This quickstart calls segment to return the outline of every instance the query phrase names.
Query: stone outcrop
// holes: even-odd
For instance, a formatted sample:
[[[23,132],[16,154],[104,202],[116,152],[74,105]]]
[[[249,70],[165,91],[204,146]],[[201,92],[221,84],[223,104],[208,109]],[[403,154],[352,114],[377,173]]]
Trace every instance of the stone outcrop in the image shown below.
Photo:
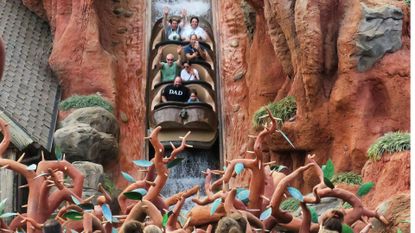
[[[398,232],[398,228],[402,232],[411,232],[410,229],[411,223],[412,221],[410,217],[410,193],[403,193],[401,194],[392,196],[378,206],[377,210],[385,216],[390,222],[390,224],[386,226],[377,220],[373,220],[371,224],[375,227],[369,232],[377,233],[392,232]]]
[[[62,151],[66,155],[66,159],[71,162],[80,160],[83,161],[89,161],[106,165],[108,162],[117,163],[118,147],[117,139],[114,136],[98,131],[89,125],[82,123],[77,123],[57,130],[54,135],[55,143]]]
[[[62,123],[62,127],[56,131],[54,135],[55,143],[66,155],[66,158],[70,161],[84,160],[105,165],[109,163],[116,163],[118,156],[118,146],[119,126],[114,116],[107,110],[101,107],[89,107],[78,109],[70,113]]]
[[[119,127],[118,123],[113,114],[103,108],[99,107],[90,107],[78,109],[74,111],[64,119],[61,123],[63,128],[75,124],[80,123],[84,123],[89,125],[93,128],[100,132],[105,132],[103,133],[112,134],[117,139],[119,135]]]
[[[104,176],[103,178],[104,173],[102,165],[85,161],[76,161],[72,163],[84,176],[83,189],[83,194],[84,198],[86,198],[93,195],[97,195],[97,196],[101,195],[98,191],[98,184],[102,182],[104,178]]]
[[[402,44],[401,40],[403,16],[402,10],[396,7],[385,5],[375,9],[369,8],[366,5],[362,4],[363,10],[362,20],[357,33],[358,61],[357,69],[360,71],[366,71],[372,67],[379,59],[383,57],[386,52],[394,52],[401,48]]]
[[[403,152],[392,154],[384,154],[379,161],[367,161],[362,170],[363,181],[366,182],[371,181],[375,183],[374,189],[364,197],[363,200],[366,206],[370,208],[376,208],[377,205],[395,195],[398,195],[402,193],[410,193],[410,151]]]
[[[113,163],[105,166],[107,172],[114,173],[114,180],[120,175],[120,170],[134,173],[131,161],[135,159],[140,159],[144,152],[145,114],[145,91],[146,83],[144,38],[145,6],[144,2],[139,0],[127,1],[92,1],[78,0],[68,1],[54,0],[50,1],[40,0],[23,0],[24,5],[49,22],[54,36],[52,53],[49,60],[52,69],[57,75],[63,88],[63,99],[75,95],[85,95],[94,94],[98,92],[115,106],[114,114],[120,121],[120,132],[119,163]],[[125,180],[120,176],[119,184],[125,184]],[[129,13],[119,14],[117,8]]]

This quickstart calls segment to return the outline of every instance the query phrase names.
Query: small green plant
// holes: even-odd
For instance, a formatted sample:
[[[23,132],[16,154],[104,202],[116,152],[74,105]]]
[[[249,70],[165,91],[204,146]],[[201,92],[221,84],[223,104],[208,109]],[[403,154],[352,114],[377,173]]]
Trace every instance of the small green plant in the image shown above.
[[[281,201],[280,208],[283,210],[292,212],[297,210],[299,207],[299,203],[296,199],[292,198],[289,198],[287,199],[282,202]]]
[[[367,153],[369,158],[376,161],[379,160],[384,153],[393,153],[408,150],[410,150],[410,134],[405,132],[391,132],[387,133],[383,136],[377,139],[374,144],[371,145]]]
[[[352,207],[352,205],[350,203],[346,202],[344,202],[342,206],[343,209],[351,209]]]
[[[343,173],[335,174],[332,180],[333,183],[336,184],[343,183],[350,184],[361,185],[363,181],[361,176],[352,172],[345,172]]]
[[[277,102],[269,103],[266,107],[270,110],[274,117],[281,119],[282,121],[283,122],[289,119],[294,116],[295,116],[297,108],[295,98],[292,96],[288,96]],[[264,106],[255,112],[253,119],[253,125],[255,128],[259,128],[268,120],[262,116],[267,116],[267,110],[266,112],[265,106]]]
[[[95,95],[81,96],[75,95],[68,98],[60,103],[59,106],[60,109],[65,111],[66,110],[74,108],[76,109],[81,108],[98,106],[104,108],[110,112],[114,111],[112,105],[105,100],[100,96],[99,95]]]
[[[121,192],[122,191],[118,189],[115,184],[107,174],[104,174],[102,184],[105,190],[109,193],[111,197],[117,197]]]
[[[404,0],[404,2],[408,5],[410,5],[411,1],[412,0]]]

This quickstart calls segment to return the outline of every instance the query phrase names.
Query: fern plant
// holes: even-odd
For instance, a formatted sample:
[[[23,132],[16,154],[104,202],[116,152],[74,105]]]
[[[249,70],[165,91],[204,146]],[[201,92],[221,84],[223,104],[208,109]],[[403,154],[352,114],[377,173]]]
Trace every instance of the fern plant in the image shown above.
[[[59,106],[60,109],[65,111],[73,108],[76,109],[81,108],[98,106],[103,108],[111,112],[113,111],[113,108],[111,104],[98,95],[94,95],[82,96],[75,95],[68,98],[60,103]]]
[[[410,134],[405,132],[391,132],[387,133],[383,136],[377,139],[374,144],[371,145],[367,153],[369,158],[376,161],[376,160],[380,160],[381,156],[385,153],[393,153],[408,150],[410,150]]]
[[[270,110],[274,117],[279,118],[283,122],[289,119],[294,116],[295,116],[297,108],[295,98],[292,96],[288,96],[284,98],[277,102],[269,103],[266,107]],[[267,115],[267,110],[266,112],[265,106],[264,106],[255,112],[253,119],[253,126],[256,128],[260,128],[267,120],[268,119],[262,117]]]
[[[349,184],[360,185],[362,184],[363,180],[361,176],[355,173],[351,172],[345,172],[343,173],[335,174],[332,179],[331,181],[335,184],[344,183]]]

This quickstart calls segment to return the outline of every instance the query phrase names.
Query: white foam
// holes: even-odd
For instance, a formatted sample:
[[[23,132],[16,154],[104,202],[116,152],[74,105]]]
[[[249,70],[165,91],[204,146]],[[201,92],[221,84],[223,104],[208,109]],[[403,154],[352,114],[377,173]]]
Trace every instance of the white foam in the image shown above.
[[[182,9],[186,9],[188,16],[192,15],[199,16],[209,19],[210,17],[210,12],[211,7],[210,0],[160,0],[156,1],[152,1],[152,9],[153,19],[157,20],[162,17],[164,7],[169,7],[169,15],[180,15],[182,10]]]

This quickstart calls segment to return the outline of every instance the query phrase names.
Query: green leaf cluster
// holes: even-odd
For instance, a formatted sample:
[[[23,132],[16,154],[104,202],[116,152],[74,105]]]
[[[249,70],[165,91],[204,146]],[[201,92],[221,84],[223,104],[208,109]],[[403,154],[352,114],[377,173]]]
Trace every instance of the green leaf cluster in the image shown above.
[[[323,176],[324,174],[324,182],[326,186],[332,189],[335,187],[331,180],[333,177],[335,173],[335,170],[334,165],[331,159],[329,159],[326,164],[322,166]]]
[[[370,192],[370,191],[374,186],[375,185],[374,182],[367,182],[363,184],[359,187],[359,188],[357,192],[357,194],[360,198],[361,197],[365,195]]]
[[[296,211],[299,207],[299,201],[293,198],[288,198],[283,201],[282,201],[280,205],[280,209],[287,211],[292,212]]]
[[[318,223],[318,215],[315,208],[313,207],[306,207],[309,209],[311,217],[311,221],[314,223]]]
[[[342,225],[342,231],[340,232],[345,233],[354,233],[353,229],[348,225],[344,223]]]
[[[361,185],[363,181],[362,177],[359,175],[355,173],[351,172],[345,172],[343,173],[335,174],[332,179],[332,182],[335,184],[344,183],[348,184]]]
[[[384,135],[376,140],[375,143],[370,146],[367,153],[369,158],[376,161],[379,160],[384,153],[393,153],[408,150],[410,150],[410,134],[406,132],[389,132]]]
[[[65,111],[71,109],[76,109],[88,107],[93,107],[98,106],[103,108],[110,112],[113,112],[113,108],[111,104],[98,95],[93,95],[83,96],[75,95],[68,98],[60,103],[59,106],[60,109]]]
[[[274,117],[281,119],[282,121],[283,122],[291,118],[291,117],[295,116],[297,108],[295,98],[292,96],[288,96],[277,102],[269,103],[266,107],[270,110]],[[253,119],[253,126],[256,128],[260,128],[267,120],[267,118],[263,118],[261,117],[268,114],[266,110],[265,105],[255,112]]]
[[[411,1],[409,0],[404,0],[405,3],[410,6]]]

